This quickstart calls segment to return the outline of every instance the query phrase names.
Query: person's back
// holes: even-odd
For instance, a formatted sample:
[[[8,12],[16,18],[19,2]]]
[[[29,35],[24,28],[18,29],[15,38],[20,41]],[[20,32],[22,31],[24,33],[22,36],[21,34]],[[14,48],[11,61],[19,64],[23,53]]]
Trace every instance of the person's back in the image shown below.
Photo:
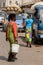
[[[28,18],[24,21],[26,21],[26,28],[32,28],[33,19],[30,18],[29,20]]]
[[[26,44],[27,48],[29,43],[30,47],[31,47],[32,35],[32,25],[33,21],[32,18],[27,17],[25,21],[26,23],[26,36],[25,34],[26,38],[26,40],[27,46]]]
[[[17,38],[17,33],[16,35],[17,31],[16,28],[17,30],[17,24],[16,23],[11,21],[10,23],[9,21],[7,33],[7,37],[11,44],[15,43],[14,39],[15,39],[16,36]]]

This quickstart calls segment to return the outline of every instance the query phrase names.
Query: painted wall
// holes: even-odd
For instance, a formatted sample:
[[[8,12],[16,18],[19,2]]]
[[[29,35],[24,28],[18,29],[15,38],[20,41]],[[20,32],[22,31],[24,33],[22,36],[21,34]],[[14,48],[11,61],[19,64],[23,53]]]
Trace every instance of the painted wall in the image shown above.
[[[16,2],[17,1],[18,1],[19,6],[24,4],[25,3],[29,2],[27,3],[32,2],[30,3],[35,2],[41,1],[40,0],[0,0],[0,5],[2,8],[5,2],[5,6],[14,6]]]

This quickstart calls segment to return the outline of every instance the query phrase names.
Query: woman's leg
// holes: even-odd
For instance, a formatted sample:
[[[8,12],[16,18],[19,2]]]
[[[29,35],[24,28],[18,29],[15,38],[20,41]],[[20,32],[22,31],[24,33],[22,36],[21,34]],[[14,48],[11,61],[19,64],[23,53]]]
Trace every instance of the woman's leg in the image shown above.
[[[27,33],[25,37],[26,37],[26,47],[28,47],[28,44]]]
[[[12,61],[12,53],[10,52],[8,57],[8,61]]]
[[[29,36],[28,29],[26,29],[25,37],[26,39],[26,47],[28,47],[29,41]]]
[[[27,42],[26,42],[27,45],[26,46],[27,48],[29,43]]]
[[[12,57],[14,56],[12,55],[12,44],[10,43],[10,52],[9,52],[8,61],[12,61]],[[10,41],[9,41],[10,42]]]
[[[30,32],[29,43],[30,48],[31,48],[32,36],[32,34]]]
[[[33,47],[31,45],[31,41],[29,44],[30,48]]]
[[[16,60],[17,59],[16,54],[18,53],[14,53],[13,55],[13,59]]]

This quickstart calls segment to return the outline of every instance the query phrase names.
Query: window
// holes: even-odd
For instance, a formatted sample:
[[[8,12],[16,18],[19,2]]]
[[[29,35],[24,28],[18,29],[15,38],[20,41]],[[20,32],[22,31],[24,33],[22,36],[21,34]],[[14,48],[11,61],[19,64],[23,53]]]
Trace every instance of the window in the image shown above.
[[[5,2],[3,2],[3,7],[5,7]]]
[[[11,6],[12,2],[12,1],[10,0],[9,2]]]
[[[16,1],[15,4],[18,5],[18,1]]]
[[[1,4],[0,2],[0,6],[1,8]]]

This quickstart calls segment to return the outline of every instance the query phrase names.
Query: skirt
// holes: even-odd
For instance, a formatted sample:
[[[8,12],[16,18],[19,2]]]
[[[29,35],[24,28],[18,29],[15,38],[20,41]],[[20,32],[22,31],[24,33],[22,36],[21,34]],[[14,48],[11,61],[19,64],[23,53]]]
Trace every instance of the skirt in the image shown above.
[[[15,42],[15,39],[13,43],[9,40],[10,46],[10,52],[12,52],[12,44],[17,44],[16,40]]]
[[[25,36],[26,42],[31,42],[32,40],[32,34],[31,30],[32,32],[31,28],[27,28],[26,31]]]

